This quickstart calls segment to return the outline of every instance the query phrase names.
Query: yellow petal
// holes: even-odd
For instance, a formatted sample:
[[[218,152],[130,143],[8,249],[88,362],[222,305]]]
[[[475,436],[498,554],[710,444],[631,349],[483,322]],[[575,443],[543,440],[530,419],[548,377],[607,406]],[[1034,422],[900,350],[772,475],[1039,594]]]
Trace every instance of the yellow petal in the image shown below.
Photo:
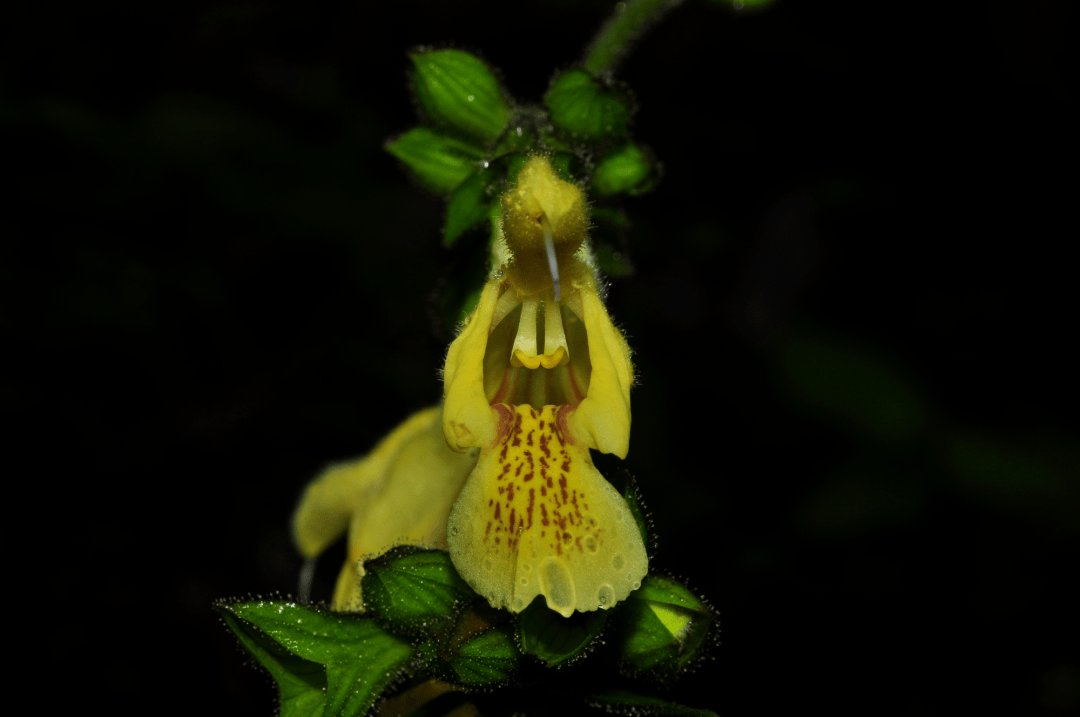
[[[348,556],[335,591],[334,602],[339,609],[359,609],[359,583],[363,573],[360,561],[399,545],[417,545],[446,549],[446,520],[452,504],[476,461],[476,457],[455,453],[447,447],[443,434],[440,409],[436,407],[419,412],[400,425],[365,458],[329,468],[308,486],[294,514],[293,531],[296,545],[305,557],[314,558],[339,537],[348,524]]]
[[[451,510],[448,522],[450,555],[461,576],[494,606],[518,612],[526,608],[537,594],[544,594],[548,607],[563,615],[611,607],[639,586],[648,569],[644,544],[627,503],[593,466],[586,445],[572,443],[558,419],[559,407],[499,406],[497,410],[506,414],[510,427],[498,445],[482,450],[480,460]]]
[[[595,280],[588,276],[579,287],[582,315],[588,337],[591,374],[587,396],[567,418],[567,425],[574,438],[593,448],[625,458],[628,452],[631,419],[630,404],[630,389],[633,383],[633,371],[629,347],[622,334],[613,324],[596,290]]]
[[[488,336],[498,298],[499,280],[493,279],[488,281],[482,293],[477,307],[469,318],[468,323],[450,346],[444,367],[444,396],[443,427],[446,443],[455,451],[462,452],[471,447],[489,445],[496,439],[496,422],[484,392],[484,358]]]

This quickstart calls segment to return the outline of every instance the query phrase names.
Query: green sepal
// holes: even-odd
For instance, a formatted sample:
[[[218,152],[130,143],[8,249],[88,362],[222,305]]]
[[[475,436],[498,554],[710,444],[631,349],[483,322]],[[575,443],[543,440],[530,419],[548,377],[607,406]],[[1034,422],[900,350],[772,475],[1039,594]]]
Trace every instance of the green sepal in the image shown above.
[[[437,632],[419,646],[419,657],[429,671],[448,683],[468,687],[492,686],[507,683],[520,666],[521,652],[513,638],[514,632],[509,613],[492,608],[482,599],[477,599],[469,608],[461,613],[451,629]]]
[[[623,93],[606,88],[582,70],[570,70],[559,74],[544,98],[553,124],[559,130],[575,140],[586,142],[598,142],[625,136],[630,115],[629,103]]]
[[[650,574],[639,589],[631,593],[612,619],[615,623],[613,631],[616,652],[623,668],[632,673],[643,673],[659,680],[667,680],[675,676],[701,655],[715,618],[708,606],[683,585],[670,578]]]
[[[410,546],[401,546],[364,565],[366,575],[363,582],[365,607],[394,630],[413,635],[422,634],[433,629],[439,624],[455,616],[460,606],[476,597],[475,592],[461,579],[450,560],[449,553],[437,550],[425,550]]]
[[[413,647],[387,632],[369,618],[326,611],[285,601],[260,600],[249,602],[217,605],[219,610],[256,627],[294,656],[326,666],[326,696],[322,714],[347,717],[367,713],[381,693],[413,657]]]
[[[491,205],[495,198],[495,187],[502,175],[502,167],[494,164],[465,180],[451,195],[447,208],[444,227],[444,245],[451,246],[463,233],[487,219]]]
[[[448,668],[455,676],[454,683],[468,687],[475,687],[506,684],[516,671],[522,654],[514,642],[512,626],[504,625],[486,631],[461,644],[445,661]]]
[[[279,717],[316,717],[322,714],[326,698],[327,679],[325,669],[319,663],[306,660],[291,654],[280,645],[253,626],[243,621],[226,611],[222,611],[222,618],[241,643],[277,683],[279,691]]]
[[[414,65],[413,86],[418,102],[428,117],[435,123],[455,130],[466,136],[488,144],[497,140],[507,124],[510,114],[509,107],[496,76],[483,61],[471,54],[458,50],[438,50],[438,51],[410,53],[410,57]]]
[[[483,154],[483,150],[467,142],[443,135],[425,127],[416,127],[385,145],[385,149],[405,164],[415,178],[426,188],[438,194],[445,195],[451,192],[474,173]]]
[[[651,188],[654,183],[654,175],[652,163],[644,150],[633,144],[627,143],[612,149],[600,158],[594,171],[590,185],[591,190],[601,198],[622,193],[638,194]]]
[[[607,620],[608,611],[575,612],[568,619],[548,608],[543,598],[539,596],[520,614],[518,628],[522,652],[536,656],[550,667],[561,664],[567,664],[584,655],[602,631]]]
[[[609,713],[628,715],[654,715],[668,717],[716,717],[716,713],[710,710],[696,709],[673,703],[653,697],[642,695],[619,689],[613,689],[602,693],[587,695],[585,699],[590,706],[604,710]]]

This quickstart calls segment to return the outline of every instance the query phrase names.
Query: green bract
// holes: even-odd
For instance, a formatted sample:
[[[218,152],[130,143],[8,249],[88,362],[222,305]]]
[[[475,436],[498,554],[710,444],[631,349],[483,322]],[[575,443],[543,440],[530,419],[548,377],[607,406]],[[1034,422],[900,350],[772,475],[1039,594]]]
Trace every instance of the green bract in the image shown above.
[[[473,599],[477,596],[458,575],[446,552],[402,547],[366,564],[363,585],[365,606],[394,629],[413,634],[423,634],[454,615],[459,603]]]
[[[700,653],[715,617],[709,608],[687,588],[671,578],[652,575],[644,580],[640,589],[634,592],[616,614],[617,646],[619,657],[625,667],[636,673],[644,672],[656,678],[664,679],[672,677],[692,662]]]
[[[420,183],[430,190],[440,194],[448,194],[477,170],[483,152],[474,145],[438,133],[426,127],[416,127],[386,145],[386,149],[405,164]]]
[[[444,658],[455,683],[468,687],[478,687],[506,683],[516,671],[521,654],[512,637],[513,631],[508,625],[488,630],[462,643]]]
[[[413,85],[417,99],[424,111],[433,122],[460,132],[464,136],[488,144],[497,140],[509,120],[510,112],[497,78],[484,62],[469,53],[456,50],[411,53],[414,66]]]
[[[646,190],[650,186],[651,165],[644,151],[635,145],[628,143],[612,150],[601,157],[593,175],[590,187],[597,195],[603,197],[629,192],[635,193]]]
[[[595,142],[621,137],[626,134],[630,111],[627,101],[616,92],[603,87],[586,72],[579,70],[569,70],[559,75],[552,85],[545,98],[552,122],[557,129],[580,141]]]
[[[282,714],[300,715],[319,714],[319,694],[325,689],[321,715],[356,715],[366,713],[383,690],[411,660],[414,650],[409,644],[387,632],[369,619],[315,609],[288,601],[260,601],[216,605],[242,642],[278,682],[282,700]],[[323,675],[316,671],[315,664],[324,667]]]
[[[537,598],[520,614],[519,633],[523,652],[535,656],[550,666],[567,662],[584,655],[592,642],[601,633],[608,616],[606,611],[600,610],[584,613],[576,613],[569,618],[565,618],[548,608],[542,599]]]
[[[458,186],[451,196],[447,208],[444,229],[444,243],[448,246],[458,239],[464,232],[488,218],[489,209],[495,198],[493,194],[496,184],[502,175],[502,166],[492,165],[467,179]]]

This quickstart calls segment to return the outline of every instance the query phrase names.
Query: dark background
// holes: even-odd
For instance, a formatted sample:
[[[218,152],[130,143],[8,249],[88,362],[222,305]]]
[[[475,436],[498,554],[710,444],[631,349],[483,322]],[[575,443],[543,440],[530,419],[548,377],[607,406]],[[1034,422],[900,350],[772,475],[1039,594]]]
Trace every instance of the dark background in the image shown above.
[[[1065,110],[1076,81],[1062,67],[1075,13],[1066,2],[953,4],[777,2],[761,12],[687,1],[637,46],[619,72],[641,104],[632,131],[663,162],[664,178],[651,194],[623,202],[634,224],[621,247],[638,271],[613,283],[608,306],[637,352],[633,442],[625,465],[639,480],[660,537],[655,567],[684,577],[721,612],[722,646],[670,696],[729,716],[825,709],[834,714],[1080,714],[1080,658],[1075,577],[1080,558],[1074,274],[1076,121]],[[439,368],[449,338],[434,309],[483,236],[474,233],[451,252],[440,247],[441,201],[415,189],[381,144],[417,122],[406,85],[407,49],[446,42],[484,54],[519,100],[537,102],[556,69],[574,62],[611,7],[607,2],[494,3],[457,1],[313,6],[282,2],[27,5],[10,11],[0,34],[0,138],[7,182],[0,221],[0,328],[6,360],[0,390],[14,472],[8,476],[16,593],[45,626],[21,646],[39,674],[87,702],[143,712],[273,714],[274,688],[246,662],[209,607],[216,598],[293,591],[300,562],[289,543],[288,518],[299,489],[327,462],[361,454],[404,417],[440,398]],[[343,552],[320,561],[316,597],[327,598]]]

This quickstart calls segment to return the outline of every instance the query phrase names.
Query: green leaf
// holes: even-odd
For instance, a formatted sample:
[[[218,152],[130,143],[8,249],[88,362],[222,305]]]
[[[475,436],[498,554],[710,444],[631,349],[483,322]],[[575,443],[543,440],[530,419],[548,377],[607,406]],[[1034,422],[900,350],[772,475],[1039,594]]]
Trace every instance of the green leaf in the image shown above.
[[[291,654],[265,634],[226,611],[222,611],[222,617],[243,645],[278,684],[280,705],[280,717],[314,717],[322,714],[326,696],[327,679],[323,666],[318,663],[302,659]]]
[[[386,150],[403,162],[423,186],[438,194],[448,194],[474,173],[483,154],[483,150],[471,144],[437,133],[426,127],[416,127],[386,145]]]
[[[412,53],[410,57],[414,65],[413,86],[418,100],[425,113],[437,124],[457,130],[466,136],[488,143],[495,142],[508,122],[510,113],[497,77],[482,60],[468,53],[457,50],[441,50],[429,52]]]
[[[365,604],[377,615],[389,623],[392,629],[413,633],[430,630],[434,624],[454,616],[458,605],[477,596],[459,576],[451,562],[448,552],[402,547],[391,551],[374,561],[365,564],[364,592]]]
[[[710,710],[695,709],[669,702],[653,697],[632,693],[626,690],[612,689],[603,693],[588,695],[585,700],[592,706],[615,714],[638,715],[653,715],[675,717],[716,717],[716,713]]]
[[[409,662],[414,654],[411,646],[382,629],[371,619],[317,609],[290,602],[261,600],[220,606],[221,610],[257,627],[295,656],[326,666],[326,699],[323,714],[351,716],[365,713],[386,687]]]
[[[715,619],[708,607],[684,586],[670,578],[650,574],[643,582],[641,588],[631,594],[613,618],[616,649],[623,664],[633,672],[643,672],[660,679],[670,678],[682,670],[700,655],[711,626]]]
[[[507,682],[516,670],[521,654],[513,639],[511,626],[505,625],[488,630],[462,643],[445,661],[447,666],[456,677],[455,682],[466,687],[476,687]]]
[[[650,180],[652,173],[651,163],[643,150],[635,145],[628,143],[614,149],[601,157],[593,174],[590,187],[598,196],[605,197],[621,193],[642,193],[654,184]]]
[[[569,70],[558,76],[545,96],[545,100],[554,126],[574,139],[587,142],[596,142],[619,137],[626,135],[630,113],[629,104],[621,94],[604,87],[587,73],[580,70]]]
[[[448,203],[444,227],[444,244],[449,247],[466,231],[486,220],[492,203],[495,199],[494,188],[500,177],[502,170],[499,165],[492,165],[464,181],[453,193]]]
[[[583,655],[605,625],[608,615],[607,611],[576,612],[567,619],[548,608],[542,597],[538,597],[520,614],[519,632],[523,652],[537,657],[551,666],[569,662]]]

